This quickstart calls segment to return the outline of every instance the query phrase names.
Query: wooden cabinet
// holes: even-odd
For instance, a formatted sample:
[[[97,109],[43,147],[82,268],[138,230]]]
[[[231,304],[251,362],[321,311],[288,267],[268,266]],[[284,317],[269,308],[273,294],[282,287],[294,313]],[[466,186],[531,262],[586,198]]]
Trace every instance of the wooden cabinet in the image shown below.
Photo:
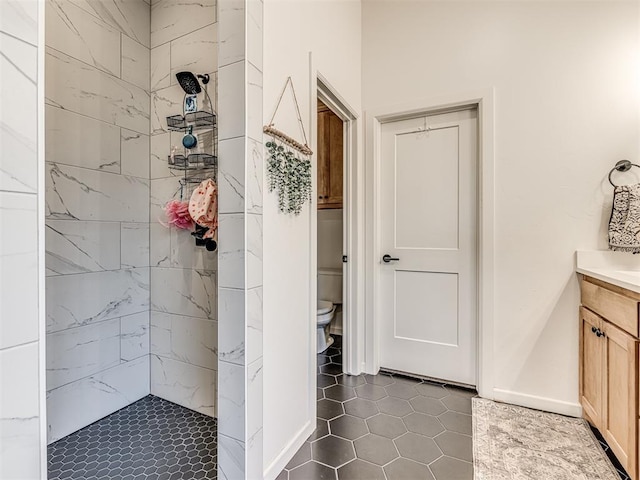
[[[603,338],[605,345],[604,396],[604,425],[603,435],[616,456],[629,472],[632,478],[637,479],[637,440],[638,410],[637,383],[638,371],[637,339],[608,323],[604,322]]]
[[[604,398],[603,389],[605,360],[604,356],[605,344],[595,333],[603,329],[603,322],[599,317],[581,306],[580,311],[581,322],[580,337],[580,353],[581,357],[580,368],[580,400],[583,407],[584,416],[598,428],[602,425]]]
[[[585,417],[600,431],[616,456],[633,480],[638,480],[638,451],[639,399],[638,395],[639,345],[638,334],[632,335],[628,330],[637,332],[639,294],[587,277],[581,281],[582,305],[580,311],[580,399]]]
[[[318,100],[318,140],[317,144],[318,174],[318,196],[317,203],[319,209],[331,209],[343,208],[343,175],[344,141],[344,126],[343,121],[326,106]]]

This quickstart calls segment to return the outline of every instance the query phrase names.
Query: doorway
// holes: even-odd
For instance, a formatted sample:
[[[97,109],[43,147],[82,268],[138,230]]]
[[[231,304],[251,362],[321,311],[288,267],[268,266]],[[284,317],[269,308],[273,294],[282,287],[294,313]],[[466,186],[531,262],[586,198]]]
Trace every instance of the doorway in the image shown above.
[[[364,190],[364,178],[358,152],[358,114],[320,72],[311,67],[311,78],[315,80],[312,89],[312,113],[311,122],[314,134],[312,143],[315,151],[320,154],[320,143],[318,123],[318,106],[325,106],[342,122],[342,181],[337,183],[342,194],[342,217],[341,224],[342,234],[339,240],[342,246],[338,267],[342,272],[342,320],[341,333],[343,337],[342,352],[342,368],[344,373],[357,375],[363,371],[364,339],[364,327],[360,313],[363,309],[364,297],[364,276],[358,273],[363,267],[362,263],[364,252],[363,240],[364,218],[359,210],[361,203],[359,195]],[[318,227],[320,218],[337,214],[331,211],[325,216],[322,210],[333,210],[315,208],[311,218],[310,231],[312,240],[311,259],[311,271],[314,275],[311,285],[313,295],[310,308],[316,318],[319,261],[319,251],[323,248],[318,242]],[[326,196],[318,190],[313,206],[318,207],[321,200],[331,205],[332,199],[318,199],[317,196]],[[334,332],[340,333],[340,330],[334,327]],[[334,190],[333,199],[338,196]],[[313,358],[314,369],[316,362]]]
[[[378,193],[384,180],[380,171],[382,162],[380,144],[382,125],[386,123],[409,118],[419,118],[431,114],[476,108],[478,123],[477,190],[477,322],[476,389],[481,397],[491,399],[497,398],[494,386],[493,344],[494,329],[493,318],[494,314],[495,198],[495,165],[494,140],[495,96],[492,88],[488,88],[449,95],[420,99],[416,99],[403,103],[371,109],[366,112],[366,162],[364,186],[364,194],[368,204],[366,222],[363,228],[366,272],[364,281],[366,294],[364,304],[364,372],[377,373],[381,366],[380,358],[381,314],[379,291],[383,251],[378,227],[381,209]]]
[[[330,108],[318,98],[317,117],[317,194],[316,200],[317,212],[317,289],[318,353],[324,353],[333,344],[335,335],[342,335],[343,315],[347,299],[344,294],[343,282],[345,261],[344,220],[344,160],[345,156],[344,147],[345,125],[343,120]]]
[[[379,190],[380,214],[378,228],[381,249],[379,285],[380,325],[380,367],[384,369],[475,387],[477,383],[477,215],[478,118],[476,106],[457,110],[423,114],[419,116],[389,121],[381,125],[380,146],[381,161],[380,166],[381,181]]]

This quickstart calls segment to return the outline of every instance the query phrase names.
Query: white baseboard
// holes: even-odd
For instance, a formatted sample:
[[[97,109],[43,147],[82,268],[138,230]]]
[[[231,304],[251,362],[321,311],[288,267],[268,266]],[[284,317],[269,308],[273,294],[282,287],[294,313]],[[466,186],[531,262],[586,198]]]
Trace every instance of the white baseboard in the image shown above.
[[[582,406],[576,403],[561,401],[549,398],[532,395],[495,388],[494,387],[493,394],[494,400],[502,402],[539,410],[575,417],[582,417]]]
[[[309,436],[313,433],[316,427],[316,422],[314,418],[314,421],[308,421],[305,425],[294,437],[281,452],[264,471],[263,476],[264,480],[274,480],[280,473],[304,443]]]

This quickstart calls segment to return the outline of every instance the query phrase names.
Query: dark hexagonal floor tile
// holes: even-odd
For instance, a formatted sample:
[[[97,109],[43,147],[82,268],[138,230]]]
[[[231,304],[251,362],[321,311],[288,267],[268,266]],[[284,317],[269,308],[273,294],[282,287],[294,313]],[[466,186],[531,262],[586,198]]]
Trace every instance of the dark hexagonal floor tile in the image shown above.
[[[365,374],[364,377],[367,383],[374,385],[383,386],[387,386],[396,383],[392,376],[385,374],[381,373],[377,375],[373,375]]]
[[[322,418],[320,419],[330,420],[344,414],[342,403],[327,399],[322,399],[317,402],[317,417]]]
[[[376,403],[380,412],[399,417],[405,416],[414,411],[410,404],[407,400],[401,399],[394,397],[386,397],[376,402]]]
[[[329,422],[321,418],[316,418],[316,428],[311,435],[307,440],[308,442],[312,442],[328,435],[329,435]]]
[[[445,412],[447,409],[441,400],[433,398],[422,396],[418,396],[410,400],[410,403],[415,411],[418,412],[436,416],[440,414]]]
[[[354,440],[368,433],[367,427],[363,419],[349,415],[344,415],[330,421],[330,426],[331,434],[350,440]]]
[[[337,384],[335,376],[320,374],[318,375],[317,376],[317,387],[320,388],[324,388],[333,385]]]
[[[385,388],[387,395],[408,400],[418,396],[418,393],[415,387],[418,384],[414,384],[402,382],[402,383],[397,382],[393,384],[386,387]]]
[[[317,480],[336,480],[336,473],[335,469],[329,467],[313,461],[312,461],[290,471],[288,477],[289,480],[308,480],[312,479]]]
[[[450,393],[445,389],[443,385],[436,384],[424,382],[425,383],[420,384],[415,387],[419,394],[425,396],[439,399],[443,398]]]
[[[339,480],[386,480],[385,475],[381,467],[365,462],[359,459],[357,459],[341,467],[337,471]]]
[[[290,470],[295,468],[311,460],[311,444],[305,442],[299,450],[298,450],[294,456],[285,467],[286,469]]]
[[[472,398],[477,396],[477,391],[473,389],[459,387],[451,385],[445,385],[444,388],[451,394],[468,398]]]
[[[335,385],[325,389],[324,392],[326,398],[331,399],[338,401],[345,401],[354,398],[356,396],[353,388],[342,385]]]
[[[339,384],[351,387],[356,387],[362,385],[366,383],[363,375],[356,376],[344,374],[344,375],[337,377],[337,382]]]
[[[344,410],[347,414],[362,418],[368,418],[378,413],[378,408],[375,403],[370,400],[366,400],[362,398],[355,398],[344,403]]]
[[[473,468],[471,463],[465,462],[449,457],[443,456],[431,464],[430,467],[437,480],[473,480]]]
[[[354,388],[358,397],[374,401],[379,400],[387,396],[387,393],[383,387],[376,385],[369,384],[365,384]]]
[[[333,467],[338,467],[350,461],[355,458],[355,453],[351,442],[342,438],[331,435],[317,441],[312,444],[312,458],[314,460]]]
[[[433,439],[445,455],[469,462],[473,462],[472,441],[472,437],[448,431],[444,431]]]
[[[324,354],[330,356],[334,356],[338,354],[341,354],[341,348],[336,344],[337,345],[333,345],[328,349],[324,352]]]
[[[148,396],[49,446],[49,480],[75,479],[92,480],[107,478],[114,480],[153,478],[203,478],[216,473],[216,420],[153,396]],[[56,462],[63,462],[61,467],[56,466]]]
[[[329,363],[331,364],[326,364],[320,367],[320,371],[325,374],[334,375],[338,375],[342,374],[342,366],[337,364]]]
[[[447,430],[468,435],[472,435],[472,417],[469,415],[459,413],[451,411],[448,411],[437,417]]]
[[[371,434],[354,441],[357,457],[372,463],[383,466],[391,461],[399,455],[393,443],[390,439],[376,435]]]
[[[401,456],[411,459],[424,464],[428,464],[443,455],[442,453],[436,444],[433,439],[419,435],[410,432],[394,440],[395,443]]]
[[[387,480],[434,480],[434,478],[427,466],[402,457],[395,460],[388,465],[384,467],[385,475],[386,473]]]
[[[317,356],[317,363],[318,367],[326,364],[331,363],[331,359],[329,356],[321,354],[320,354],[318,355]]]
[[[384,414],[380,414],[370,418],[366,421],[371,433],[393,439],[407,432],[407,430],[404,424],[400,418],[391,416]]]
[[[402,419],[409,431],[423,435],[433,437],[445,430],[445,429],[436,417],[431,416],[420,413],[413,413],[408,415]]]
[[[452,394],[442,399],[442,403],[450,410],[460,413],[471,415],[472,413],[472,409],[471,398]]]

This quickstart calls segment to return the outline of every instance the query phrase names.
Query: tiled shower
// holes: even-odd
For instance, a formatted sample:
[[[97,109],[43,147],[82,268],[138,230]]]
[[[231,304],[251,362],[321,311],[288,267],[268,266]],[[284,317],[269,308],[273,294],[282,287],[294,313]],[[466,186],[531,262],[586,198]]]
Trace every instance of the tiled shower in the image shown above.
[[[51,451],[85,453],[123,448],[123,443],[99,446],[107,425],[130,433],[136,451],[164,438],[161,434],[149,439],[149,431],[185,431],[184,446],[204,438],[192,428],[206,429],[208,441],[215,438],[218,470],[223,478],[258,477],[262,470],[262,42],[263,0],[3,0],[0,4],[0,74],[12,87],[0,90],[0,279],[3,283],[0,305],[0,372],[3,388],[0,406],[0,478],[45,478]],[[176,138],[165,130],[162,118],[181,106],[174,74],[179,69],[211,75],[209,90],[218,111],[218,148],[219,226],[217,255],[195,247],[187,232],[173,232],[160,224],[160,207],[177,193],[178,183],[164,163]],[[104,465],[64,457],[60,469],[79,478]],[[123,463],[108,478],[134,475]],[[200,418],[191,425],[175,425],[176,418]],[[160,459],[156,468],[178,450]],[[122,460],[132,452],[115,454]],[[205,478],[216,477],[209,469]]]
[[[48,444],[58,440],[150,394],[212,418],[216,416],[217,382],[217,253],[196,246],[190,232],[167,227],[163,205],[180,194],[179,174],[166,167],[173,145],[180,145],[182,133],[168,131],[165,117],[182,113],[184,93],[174,76],[179,70],[211,75],[208,91],[217,110],[217,6],[214,0],[187,1],[165,0],[153,1],[53,0],[46,2],[45,116],[46,136],[46,359]]]

